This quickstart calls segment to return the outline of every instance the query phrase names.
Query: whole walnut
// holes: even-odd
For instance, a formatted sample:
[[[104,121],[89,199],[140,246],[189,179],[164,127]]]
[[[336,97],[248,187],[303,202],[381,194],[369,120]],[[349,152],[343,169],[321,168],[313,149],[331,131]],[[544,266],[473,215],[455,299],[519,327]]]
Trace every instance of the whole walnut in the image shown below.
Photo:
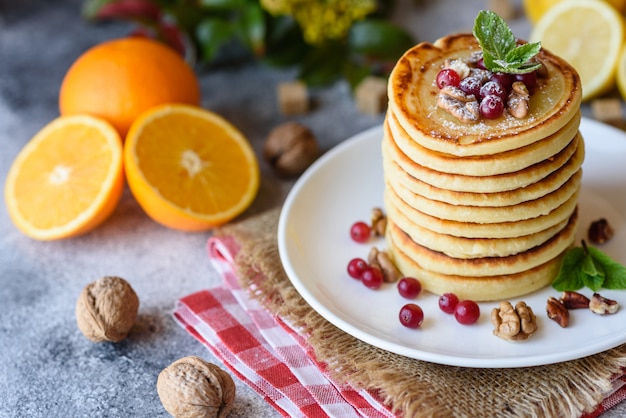
[[[227,416],[232,409],[236,391],[235,384],[230,375],[219,367],[198,357],[188,356],[174,362],[159,374],[157,382],[157,392],[164,407],[174,418],[222,418]]]
[[[126,338],[136,320],[139,304],[139,300],[135,292],[127,281],[119,277],[111,276],[105,276],[87,285],[83,290],[77,302],[76,309],[77,326],[87,338],[95,342],[109,341],[118,342]]]
[[[314,162],[318,155],[318,146],[316,138],[310,129],[300,123],[294,122],[287,122],[276,127],[270,132],[265,142],[263,153],[264,158],[272,167],[277,174],[282,177],[289,177],[296,176],[302,173]]]

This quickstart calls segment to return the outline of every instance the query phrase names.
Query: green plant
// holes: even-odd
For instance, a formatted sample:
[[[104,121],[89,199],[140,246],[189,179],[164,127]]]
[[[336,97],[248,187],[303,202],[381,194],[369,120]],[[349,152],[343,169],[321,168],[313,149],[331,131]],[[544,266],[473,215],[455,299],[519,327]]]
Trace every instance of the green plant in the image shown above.
[[[399,56],[415,43],[408,33],[388,20],[392,0],[377,2],[372,0],[85,0],[83,7],[84,16],[89,20],[126,19],[137,23],[137,32],[157,38],[183,53],[193,52],[193,59],[211,66],[233,50],[242,51],[248,56],[273,66],[298,68],[298,78],[311,86],[328,84],[343,78],[354,87],[367,75],[386,76]]]

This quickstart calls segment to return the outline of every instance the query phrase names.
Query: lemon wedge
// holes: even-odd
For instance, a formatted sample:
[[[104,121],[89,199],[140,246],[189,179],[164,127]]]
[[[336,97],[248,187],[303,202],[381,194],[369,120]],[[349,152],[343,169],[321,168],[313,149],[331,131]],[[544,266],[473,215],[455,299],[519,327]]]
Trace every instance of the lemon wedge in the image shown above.
[[[546,12],[539,20],[532,30],[530,37],[531,42],[541,41],[543,47],[567,60],[579,73],[583,89],[583,102],[606,92],[614,86],[617,63],[624,39],[624,27],[623,18],[616,9],[606,2],[597,0],[568,0],[557,4]]]

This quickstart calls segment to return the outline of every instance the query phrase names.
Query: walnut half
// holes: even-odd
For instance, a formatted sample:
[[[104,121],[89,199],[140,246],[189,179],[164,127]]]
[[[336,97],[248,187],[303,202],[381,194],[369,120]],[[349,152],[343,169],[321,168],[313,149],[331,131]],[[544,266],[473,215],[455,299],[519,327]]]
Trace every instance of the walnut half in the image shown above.
[[[502,301],[498,308],[494,308],[491,313],[491,321],[494,326],[493,334],[508,341],[520,341],[528,339],[531,335],[537,331],[537,321],[532,309],[522,301],[516,302],[515,309],[509,301]]]

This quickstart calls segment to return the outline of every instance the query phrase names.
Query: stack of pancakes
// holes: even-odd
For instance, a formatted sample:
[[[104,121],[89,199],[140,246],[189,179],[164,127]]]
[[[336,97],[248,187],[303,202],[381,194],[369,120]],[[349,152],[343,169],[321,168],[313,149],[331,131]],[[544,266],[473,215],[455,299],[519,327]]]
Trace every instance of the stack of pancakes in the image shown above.
[[[407,51],[398,62],[390,76],[388,89],[389,105],[385,121],[382,148],[385,183],[385,208],[388,218],[386,237],[389,252],[403,274],[419,278],[424,288],[436,294],[454,292],[460,297],[480,301],[504,299],[526,294],[550,284],[558,272],[563,254],[572,245],[577,227],[577,205],[584,155],[583,140],[579,132],[581,92],[580,80],[574,69],[564,61],[543,49],[537,57],[542,63],[544,76],[531,96],[529,115],[519,120],[506,113],[500,118],[465,124],[436,106],[439,91],[434,80],[448,59],[467,59],[480,49],[474,37],[468,34],[447,36],[432,44],[422,43]]]

